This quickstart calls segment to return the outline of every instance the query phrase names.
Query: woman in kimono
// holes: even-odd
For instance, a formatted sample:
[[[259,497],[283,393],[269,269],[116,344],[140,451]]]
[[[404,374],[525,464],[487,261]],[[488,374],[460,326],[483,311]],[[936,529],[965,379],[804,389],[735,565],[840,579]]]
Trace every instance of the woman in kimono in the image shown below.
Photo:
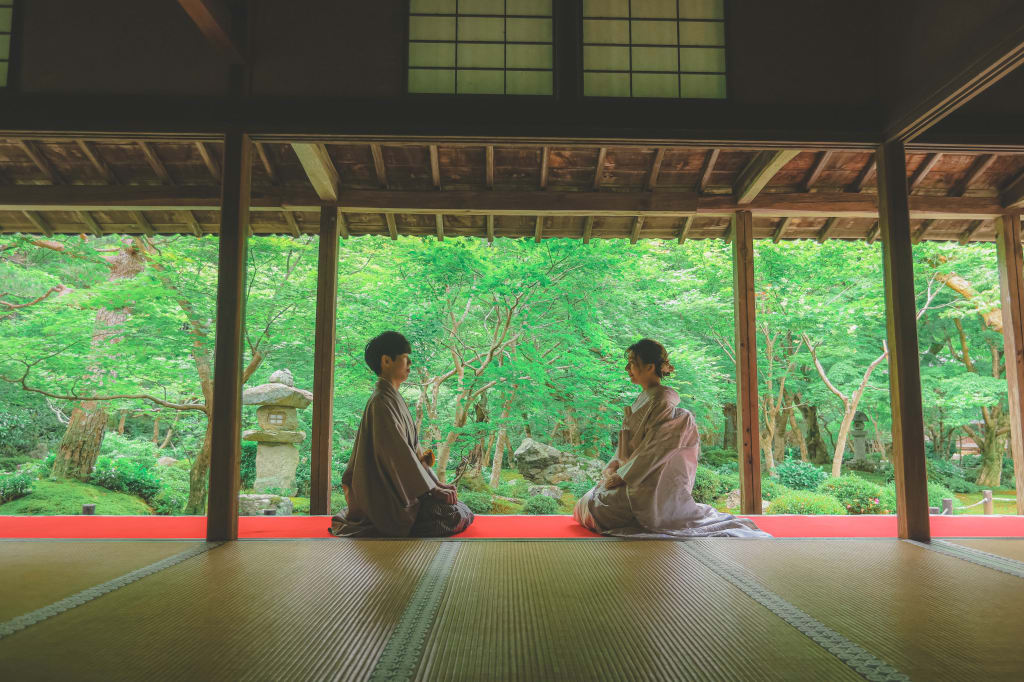
[[[693,413],[679,407],[680,398],[674,390],[662,385],[661,380],[673,371],[667,352],[661,344],[649,339],[642,339],[628,348],[626,370],[631,382],[643,386],[643,391],[626,411],[617,453],[604,470],[599,483],[579,500],[573,515],[582,526],[605,535],[659,537],[769,537],[751,521],[720,512],[709,505],[697,503],[691,495],[700,447]]]

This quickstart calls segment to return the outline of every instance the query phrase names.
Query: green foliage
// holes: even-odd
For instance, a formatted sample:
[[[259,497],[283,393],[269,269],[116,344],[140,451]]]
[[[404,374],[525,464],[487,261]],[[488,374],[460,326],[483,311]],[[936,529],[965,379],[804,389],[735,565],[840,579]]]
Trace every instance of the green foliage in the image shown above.
[[[594,482],[587,480],[582,482],[564,481],[558,484],[559,488],[569,493],[575,501],[579,499],[594,487]]]
[[[523,513],[530,515],[550,515],[559,513],[559,502],[553,498],[542,495],[536,495],[528,498],[523,506]]]
[[[770,477],[763,477],[761,483],[761,491],[762,499],[769,501],[773,501],[793,491],[789,488]],[[737,476],[737,488],[740,481]],[[731,490],[736,488],[729,488]]]
[[[497,494],[506,497],[521,499],[526,497],[530,483],[520,476],[501,483],[498,487]]]
[[[477,514],[489,514],[492,509],[492,497],[489,493],[481,492],[465,491],[459,493],[458,497],[461,502],[465,503],[470,510]]]
[[[153,473],[153,461],[142,457],[115,457],[102,456],[97,459],[95,467],[89,478],[90,483],[112,490],[135,495],[149,501],[161,491],[161,482]]]
[[[974,483],[966,480],[966,471],[951,461],[943,459],[927,458],[926,463],[926,470],[929,483],[936,483],[946,487],[954,492],[965,493],[971,493],[979,491],[981,487]]]
[[[696,502],[710,505],[719,494],[721,483],[719,476],[713,470],[703,466],[698,465],[695,472],[692,495]]]
[[[811,463],[799,460],[791,459],[778,464],[775,469],[777,480],[783,485],[794,490],[813,490],[829,475]]]
[[[12,472],[16,471],[24,465],[40,461],[30,456],[24,455],[14,455],[16,456],[0,457],[0,473],[5,472]]]
[[[176,515],[182,512],[187,501],[189,490],[189,469],[176,466],[156,467],[156,476],[160,486],[159,492],[151,498],[150,503],[157,515]]]
[[[1015,490],[1016,488],[1016,482],[1013,461],[1009,456],[1003,459],[1001,479],[1001,484],[1004,488]]]
[[[96,504],[96,515],[149,515],[153,512],[140,498],[128,494],[110,491],[104,488],[72,480],[52,481],[41,480],[34,483],[32,493],[0,506],[0,515],[77,515],[81,514],[83,504]]]
[[[725,465],[731,466],[734,465],[738,471],[738,456],[736,451],[717,448],[703,449],[699,457],[699,464],[711,469],[717,469]]]
[[[868,514],[881,514],[885,508],[881,505],[882,488],[875,484],[856,475],[844,475],[837,478],[829,478],[819,484],[817,488],[817,492],[835,497],[851,515]]]
[[[874,473],[878,471],[880,465],[878,461],[866,458],[859,460],[851,459],[844,462],[845,469],[849,471],[855,471],[867,473]]]
[[[803,490],[795,490],[772,501],[767,511],[769,515],[788,514],[815,515],[842,515],[848,512],[837,499],[829,495]]]
[[[886,514],[897,514],[897,501],[895,488],[895,484],[888,484],[882,488],[879,497],[879,503],[880,511],[877,513]]]
[[[942,499],[947,498],[953,499],[954,503],[954,508],[957,504],[957,499],[955,493],[948,488],[940,484],[932,483],[928,483],[928,503],[930,507],[939,507],[941,510]]]
[[[32,492],[32,485],[34,481],[34,477],[27,472],[16,472],[14,473],[0,474],[0,504],[25,496]]]
[[[739,473],[727,470],[723,472],[720,468],[715,472],[718,474],[720,483],[718,493],[718,495],[723,495],[727,494],[733,490],[739,489],[740,485],[740,478]]]
[[[258,443],[251,441],[242,441],[241,448],[241,461],[240,465],[241,485],[241,489],[251,489],[254,485],[256,474],[256,454]],[[303,486],[299,484],[298,477],[301,472],[305,472],[304,480],[305,486],[304,490],[308,496],[309,475],[310,473],[309,465],[308,456],[307,454],[306,467],[302,466],[301,456],[299,466],[297,470],[297,484],[302,492]]]

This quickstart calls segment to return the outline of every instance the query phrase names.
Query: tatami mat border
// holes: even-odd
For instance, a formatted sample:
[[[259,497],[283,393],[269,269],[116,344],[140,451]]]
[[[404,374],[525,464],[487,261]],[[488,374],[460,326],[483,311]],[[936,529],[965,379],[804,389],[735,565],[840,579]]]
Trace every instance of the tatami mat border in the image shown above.
[[[937,540],[933,539],[930,543],[926,543],[912,540],[905,541],[925,549],[950,556],[1020,578],[1024,578],[1024,562],[990,553],[978,549],[957,544],[943,540]]]

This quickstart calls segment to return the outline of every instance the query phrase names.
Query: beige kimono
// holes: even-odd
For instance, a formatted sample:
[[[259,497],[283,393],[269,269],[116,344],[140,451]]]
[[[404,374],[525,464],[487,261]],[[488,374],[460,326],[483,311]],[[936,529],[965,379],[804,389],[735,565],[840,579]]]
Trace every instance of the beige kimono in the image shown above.
[[[672,389],[662,385],[643,391],[632,406],[632,413],[624,419],[623,428],[629,432],[629,442],[620,450],[628,453],[624,461],[620,460],[617,473],[626,483],[609,489],[600,483],[580,499],[575,508],[575,519],[589,529],[609,535],[657,537],[704,537],[709,536],[770,537],[750,521],[720,512],[709,505],[697,503],[691,495],[700,447],[699,439],[693,414],[679,407],[679,395]]]

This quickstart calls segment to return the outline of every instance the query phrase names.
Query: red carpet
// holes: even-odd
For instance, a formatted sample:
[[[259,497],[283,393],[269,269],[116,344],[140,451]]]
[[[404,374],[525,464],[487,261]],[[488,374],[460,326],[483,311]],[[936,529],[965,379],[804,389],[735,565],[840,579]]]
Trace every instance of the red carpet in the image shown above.
[[[0,516],[0,538],[26,538],[97,539],[101,538],[170,539],[205,538],[206,517],[120,516],[52,516],[48,517]],[[776,537],[896,537],[897,528],[895,516],[779,516],[753,517],[759,527]],[[595,536],[567,516],[478,516],[474,524],[460,538],[582,538]],[[936,537],[1024,537],[1024,516],[931,516],[932,533]],[[329,517],[292,516],[288,517],[240,517],[238,534],[243,538],[326,538]]]

